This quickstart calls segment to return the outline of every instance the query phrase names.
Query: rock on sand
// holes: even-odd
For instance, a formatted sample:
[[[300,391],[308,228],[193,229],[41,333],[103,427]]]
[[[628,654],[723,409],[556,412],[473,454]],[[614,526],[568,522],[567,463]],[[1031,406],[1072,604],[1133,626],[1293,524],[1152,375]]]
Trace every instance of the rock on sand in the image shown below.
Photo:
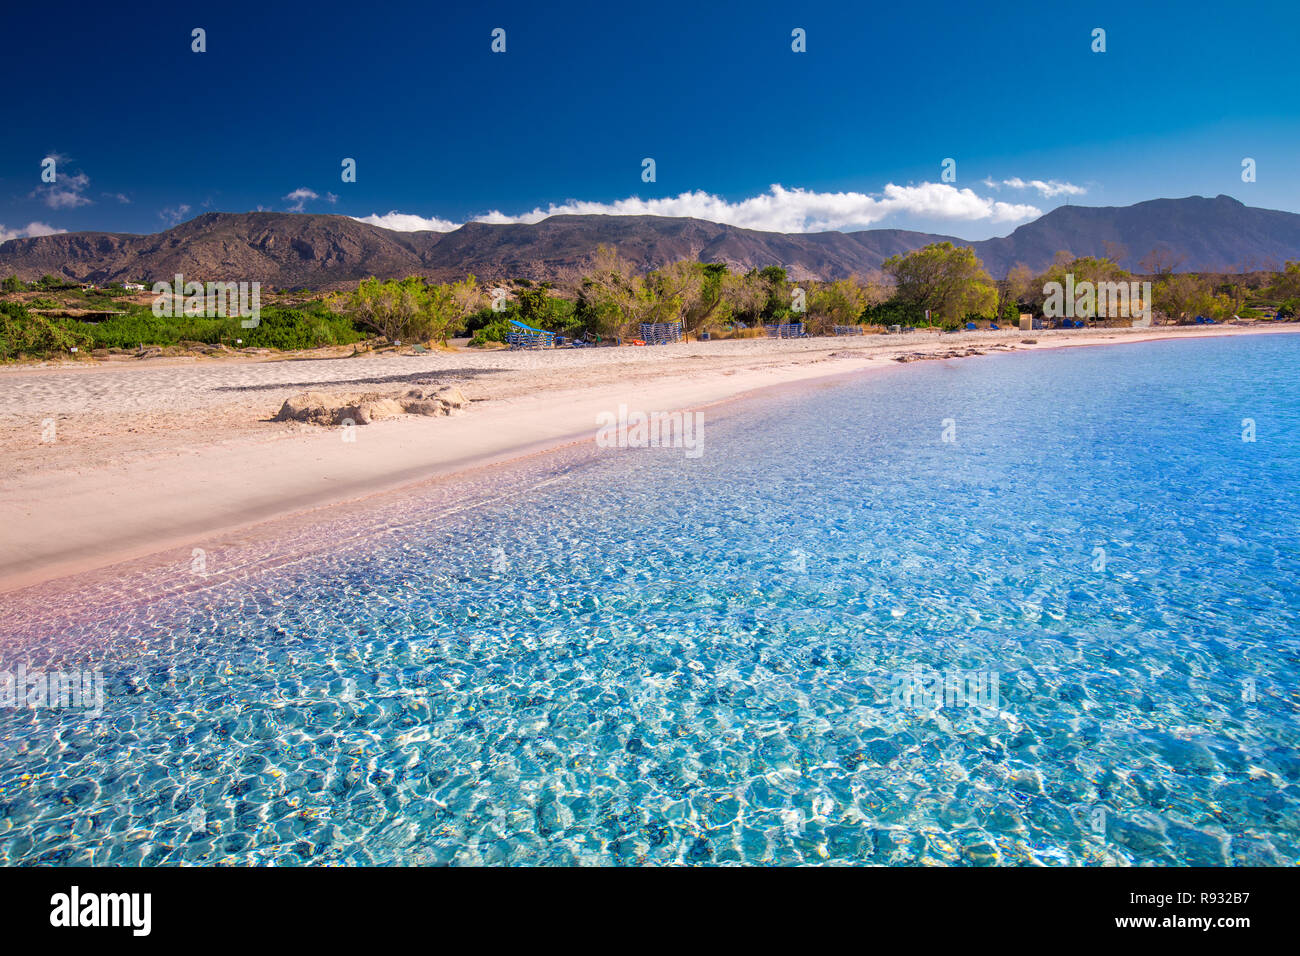
[[[447,415],[465,408],[469,404],[459,389],[453,386],[445,386],[437,389],[416,387],[396,395],[377,393],[333,393],[312,391],[301,393],[286,399],[275,417],[274,421],[297,421],[320,425],[365,424],[406,414],[428,416]]]

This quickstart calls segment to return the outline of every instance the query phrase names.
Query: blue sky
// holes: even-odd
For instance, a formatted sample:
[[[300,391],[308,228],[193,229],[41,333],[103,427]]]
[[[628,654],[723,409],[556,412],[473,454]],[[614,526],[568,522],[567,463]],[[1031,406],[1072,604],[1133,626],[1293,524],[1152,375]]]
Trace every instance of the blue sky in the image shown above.
[[[1251,205],[1300,211],[1300,13],[1293,2],[1177,3],[908,3],[491,3],[451,8],[425,3],[10,4],[3,63],[11,96],[0,138],[0,238],[58,230],[153,232],[206,211],[290,210],[339,213],[404,228],[448,228],[470,219],[538,219],[552,209],[686,214],[783,231],[893,227],[949,233],[973,240],[1001,234],[1059,204],[1122,205],[1153,198],[1227,193]],[[41,160],[56,157],[57,183],[41,183]],[[357,182],[340,181],[344,157],[357,159]],[[491,52],[491,31],[506,29],[506,53]],[[207,52],[191,52],[194,27],[206,30]],[[1106,29],[1106,53],[1092,53],[1092,30]],[[806,30],[807,53],[791,51],[794,28]],[[1257,182],[1240,179],[1245,156],[1257,163]],[[941,163],[956,159],[956,182],[942,182]],[[656,182],[642,181],[642,159],[655,159]]]

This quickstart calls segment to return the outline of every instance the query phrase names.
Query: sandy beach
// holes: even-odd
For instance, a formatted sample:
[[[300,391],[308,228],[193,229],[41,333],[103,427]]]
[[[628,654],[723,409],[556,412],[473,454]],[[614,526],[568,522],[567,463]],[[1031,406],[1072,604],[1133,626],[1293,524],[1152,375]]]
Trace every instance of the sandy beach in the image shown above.
[[[900,360],[931,359],[1196,337],[1283,333],[1296,327],[1109,329],[1070,331],[939,333],[791,340],[751,339],[643,347],[517,352],[459,349],[418,354],[372,353],[343,358],[170,359],[16,367],[0,370],[0,448],[6,463],[0,498],[0,590],[9,591],[188,544],[218,533],[594,438],[596,416],[623,404],[649,412],[696,409],[772,386],[796,384],[894,366]],[[403,416],[356,427],[350,442],[339,428],[271,420],[286,398],[305,391],[386,392],[427,385],[457,385],[472,404],[451,417]]]

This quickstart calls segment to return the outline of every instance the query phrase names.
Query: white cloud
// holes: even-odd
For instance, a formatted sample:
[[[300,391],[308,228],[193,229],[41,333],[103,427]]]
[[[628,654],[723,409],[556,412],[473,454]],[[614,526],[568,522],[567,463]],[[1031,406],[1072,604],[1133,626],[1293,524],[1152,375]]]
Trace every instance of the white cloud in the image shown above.
[[[1033,205],[1005,203],[951,185],[929,182],[911,186],[887,185],[879,196],[855,192],[822,193],[775,184],[765,193],[735,202],[701,191],[683,193],[675,197],[648,199],[631,197],[613,202],[569,201],[511,216],[495,210],[471,219],[483,223],[534,223],[555,215],[649,215],[671,217],[690,217],[763,231],[798,233],[866,228],[892,215],[907,215],[939,220],[1011,222],[1028,220],[1042,214]],[[392,211],[384,215],[373,214],[358,220],[397,231],[451,231],[460,223]]]
[[[315,200],[320,198],[316,192],[304,187],[299,187],[282,198],[286,200],[293,202],[288,211],[299,213],[303,212],[306,201]]]
[[[460,227],[460,223],[434,218],[427,219],[414,214],[406,214],[393,211],[381,216],[375,214],[365,217],[352,217],[362,222],[396,231],[427,231],[448,232]]]
[[[90,184],[90,178],[83,172],[70,173],[64,170],[70,163],[70,159],[62,154],[54,153],[44,157],[43,162],[54,161],[55,182],[43,183],[29,195],[34,198],[38,198],[51,209],[67,209],[92,204],[93,200],[83,195]]]
[[[34,221],[23,227],[11,230],[0,224],[0,243],[11,239],[59,234],[67,231],[56,228],[44,223]]]
[[[190,210],[190,206],[186,204],[179,204],[178,206],[165,208],[159,212],[159,217],[170,226],[176,225],[182,221]]]
[[[984,185],[995,189],[1004,186],[1014,189],[1021,190],[1032,188],[1045,198],[1053,198],[1059,195],[1081,195],[1086,193],[1086,188],[1069,183],[1055,180],[1042,180],[1036,179],[1027,181],[1019,177],[1013,177],[997,182],[988,177],[983,181]]]

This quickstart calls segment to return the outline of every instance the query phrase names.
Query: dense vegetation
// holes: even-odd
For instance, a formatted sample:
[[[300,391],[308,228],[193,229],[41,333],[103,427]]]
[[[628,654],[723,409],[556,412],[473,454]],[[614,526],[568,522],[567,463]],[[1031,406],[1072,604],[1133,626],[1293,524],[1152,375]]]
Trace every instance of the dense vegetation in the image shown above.
[[[369,334],[356,328],[350,320],[330,312],[322,303],[310,303],[299,308],[263,307],[257,328],[242,329],[240,318],[195,316],[155,317],[148,308],[131,310],[98,323],[87,323],[73,318],[44,316],[17,302],[0,303],[0,359],[64,353],[75,347],[82,351],[105,348],[133,349],[142,346],[170,346],[189,342],[280,349],[303,349],[331,345],[345,345],[365,340]]]
[[[482,295],[472,274],[464,281],[447,284],[431,284],[419,277],[385,281],[372,278],[361,281],[355,291],[335,295],[326,300],[326,306],[336,315],[345,317],[359,327],[369,329],[392,341],[419,342],[444,341],[462,328],[466,316],[479,304]]]
[[[1019,313],[1043,314],[1044,285],[1072,274],[1076,282],[1152,281],[1152,308],[1163,320],[1188,323],[1203,315],[1218,320],[1274,313],[1280,318],[1300,318],[1300,262],[1288,262],[1281,272],[1197,274],[1175,272],[1177,265],[1155,251],[1142,262],[1144,273],[1133,276],[1116,264],[1121,255],[1077,257],[1063,251],[1041,275],[1017,264],[1005,280],[993,280],[971,248],[940,242],[887,260],[878,274],[831,281],[796,281],[779,265],[736,274],[725,265],[683,261],[643,274],[607,246],[597,249],[584,270],[541,284],[520,280],[481,288],[472,275],[462,282],[435,284],[417,276],[398,280],[366,279],[350,292],[265,306],[257,328],[244,329],[238,317],[194,316],[158,317],[117,284],[94,290],[53,275],[29,284],[10,276],[0,284],[0,360],[108,348],[179,345],[190,342],[284,349],[354,344],[376,336],[407,343],[445,341],[452,335],[468,331],[475,346],[505,341],[512,320],[574,338],[601,339],[634,337],[643,322],[681,322],[688,332],[728,336],[751,335],[766,322],[802,321],[813,335],[829,332],[834,325],[959,327],[969,321],[1014,321]],[[94,324],[40,313],[40,309],[121,311],[125,313]]]

